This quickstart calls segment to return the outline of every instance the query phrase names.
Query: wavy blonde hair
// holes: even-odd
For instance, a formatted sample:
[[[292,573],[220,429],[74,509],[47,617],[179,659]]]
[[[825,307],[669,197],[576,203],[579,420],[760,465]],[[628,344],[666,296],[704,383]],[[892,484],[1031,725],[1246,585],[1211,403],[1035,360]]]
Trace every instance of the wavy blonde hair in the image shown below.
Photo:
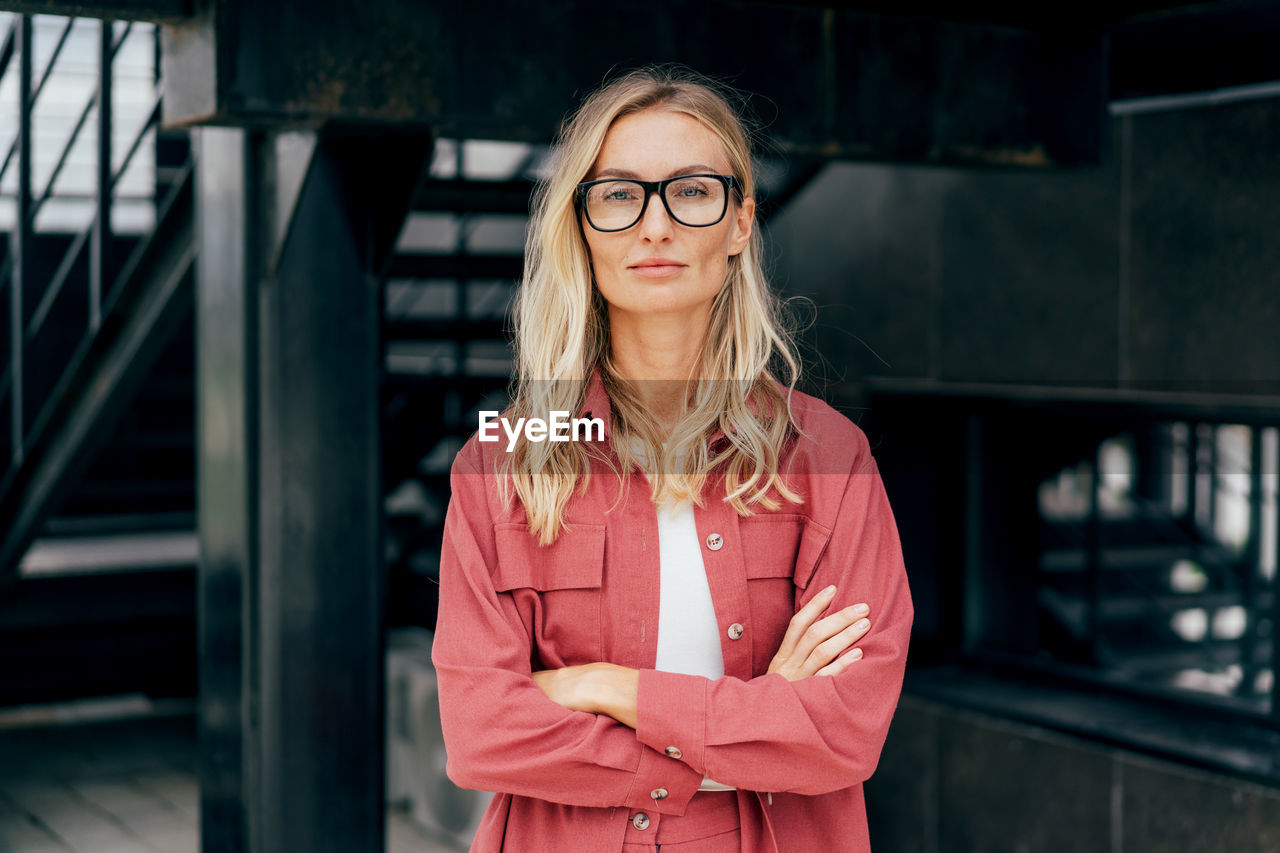
[[[558,136],[551,174],[535,187],[523,276],[513,307],[517,374],[508,417],[546,417],[553,410],[581,411],[589,378],[597,365],[614,409],[611,426],[616,465],[589,442],[518,442],[504,462],[498,488],[508,503],[512,485],[523,504],[531,531],[546,545],[554,541],[565,526],[564,509],[576,490],[586,491],[592,455],[603,458],[620,478],[620,497],[638,460],[630,441],[638,442],[654,470],[672,473],[651,477],[653,501],[664,504],[692,498],[701,507],[704,483],[714,472],[724,476],[725,497],[740,515],[748,515],[757,506],[776,510],[781,501],[803,502],[777,472],[782,449],[798,430],[790,410],[790,393],[800,378],[800,364],[778,300],[768,286],[761,264],[762,238],[755,227],[745,251],[729,258],[724,285],[714,299],[695,383],[686,383],[688,406],[664,446],[658,425],[641,404],[632,385],[617,374],[613,367],[607,306],[594,281],[588,251],[574,202],[577,184],[586,179],[615,120],[652,108],[681,112],[702,122],[723,144],[744,199],[755,195],[749,131],[733,107],[734,92],[690,70],[667,64],[626,72],[587,97]],[[707,442],[719,427],[729,445],[713,457]],[[787,372],[787,386],[775,379],[771,364]]]

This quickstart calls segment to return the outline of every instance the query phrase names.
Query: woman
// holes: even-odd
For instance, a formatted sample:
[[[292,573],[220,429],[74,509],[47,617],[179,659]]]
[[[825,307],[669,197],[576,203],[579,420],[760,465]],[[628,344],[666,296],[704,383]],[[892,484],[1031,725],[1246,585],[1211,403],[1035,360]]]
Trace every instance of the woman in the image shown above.
[[[799,371],[761,270],[748,136],[728,100],[714,84],[689,72],[650,67],[619,78],[586,99],[562,134],[553,173],[538,189],[516,310],[517,388],[508,423],[561,411],[599,420],[604,430],[590,441],[482,441],[473,435],[454,463],[441,566],[440,610],[434,648],[450,779],[463,786],[497,792],[471,849],[483,851],[812,851],[869,849],[861,783],[874,771],[900,690],[913,611],[893,518],[864,433],[825,403],[793,390]],[[771,361],[788,370],[788,386],[772,377]]]

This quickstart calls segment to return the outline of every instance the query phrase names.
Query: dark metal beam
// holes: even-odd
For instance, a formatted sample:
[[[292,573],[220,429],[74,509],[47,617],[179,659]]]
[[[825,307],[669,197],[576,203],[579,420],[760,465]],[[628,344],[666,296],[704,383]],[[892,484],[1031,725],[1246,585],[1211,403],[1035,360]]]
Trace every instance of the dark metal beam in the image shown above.
[[[198,510],[201,541],[200,614],[202,850],[235,853],[296,849],[319,853],[383,849],[383,640],[386,583],[383,569],[379,422],[381,275],[430,152],[430,139],[416,132],[387,136],[328,126],[287,140],[241,129],[205,128],[199,132],[201,251],[198,306]],[[303,152],[303,179],[282,190],[273,183],[290,153]]]
[[[1280,80],[1280,4],[1271,0],[1204,3],[1179,11],[1148,15],[1118,22],[1110,30],[1110,98],[1120,100],[1221,89]]]
[[[33,269],[32,174],[33,113],[34,105],[32,92],[34,40],[31,19],[23,17],[17,24],[19,47],[19,127],[15,145],[18,155],[18,191],[16,203],[16,222],[10,237],[11,271],[9,281],[9,386],[11,421],[10,434],[11,438],[9,476],[20,469],[26,455],[24,365],[26,317],[29,311],[24,304]],[[0,556],[0,578],[13,562]],[[6,492],[0,487],[0,497]]]
[[[1020,4],[999,0],[957,3],[952,0],[771,0],[789,5],[824,7],[897,17],[922,18],[1038,30],[1053,30],[1086,22],[1090,25],[1114,21],[1138,15],[1206,4],[1206,0],[1112,0],[1105,4],[1082,5],[1068,10],[1037,4]]]
[[[111,223],[112,201],[112,135],[113,117],[112,100],[113,82],[112,65],[114,54],[113,23],[103,20],[99,26],[99,86],[96,99],[98,122],[97,137],[96,192],[95,206],[96,211],[91,234],[89,281],[89,327],[92,334],[100,327],[104,279],[110,272],[112,265],[112,232]]]
[[[549,141],[568,110],[611,71],[661,58],[685,63],[757,95],[751,108],[778,148],[789,155],[1030,166],[1097,161],[1105,115],[1105,61],[1101,26],[1085,25],[1042,32],[804,6],[713,0],[626,0],[602,9],[587,0],[566,0],[549,10],[510,0],[481,4],[424,4],[411,0],[367,0],[343,4],[342,14],[315,15],[308,0],[289,0],[264,6],[244,0],[216,0],[202,16],[164,30],[165,123],[170,126],[205,124],[264,126],[338,118],[388,124],[421,122],[450,137]]]
[[[0,4],[0,10],[20,13],[127,20],[148,21],[159,23],[177,23],[192,15],[194,0],[3,0]]]
[[[196,283],[197,515],[200,543],[198,590],[199,755],[201,849],[207,853],[242,853],[251,849],[251,819],[256,801],[257,722],[250,710],[255,699],[257,675],[248,652],[256,642],[258,569],[257,308],[257,239],[263,230],[259,200],[258,141],[241,130],[212,128],[193,134],[193,151],[197,164],[197,217],[200,246]]]

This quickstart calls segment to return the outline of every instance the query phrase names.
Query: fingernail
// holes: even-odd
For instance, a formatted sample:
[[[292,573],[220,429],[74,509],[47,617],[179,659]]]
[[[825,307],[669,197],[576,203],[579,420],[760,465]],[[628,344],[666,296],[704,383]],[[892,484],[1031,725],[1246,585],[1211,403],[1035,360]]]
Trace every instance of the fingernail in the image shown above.
[[[857,630],[866,630],[869,626],[869,620],[865,619],[862,619],[855,623],[854,628]]]
[[[854,659],[859,659],[863,656],[863,652],[860,648],[856,648],[848,655]]]
[[[852,609],[853,614],[857,616],[866,616],[869,612],[869,606],[865,603],[860,603],[855,605]]]
[[[830,585],[822,591],[821,595],[830,595],[834,593],[836,589],[836,585]]]

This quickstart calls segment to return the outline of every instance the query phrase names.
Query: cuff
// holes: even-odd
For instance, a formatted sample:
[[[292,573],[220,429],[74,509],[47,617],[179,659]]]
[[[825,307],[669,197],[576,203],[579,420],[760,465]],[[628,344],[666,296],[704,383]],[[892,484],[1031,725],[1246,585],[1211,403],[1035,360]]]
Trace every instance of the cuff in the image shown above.
[[[699,779],[706,774],[705,745],[707,692],[710,681],[704,677],[646,669],[639,670],[636,735],[639,741],[655,750],[671,762],[682,762],[697,773]]]
[[[701,774],[655,750],[644,747],[636,773],[624,804],[630,809],[675,816],[683,815],[690,800],[698,790],[703,778]]]

